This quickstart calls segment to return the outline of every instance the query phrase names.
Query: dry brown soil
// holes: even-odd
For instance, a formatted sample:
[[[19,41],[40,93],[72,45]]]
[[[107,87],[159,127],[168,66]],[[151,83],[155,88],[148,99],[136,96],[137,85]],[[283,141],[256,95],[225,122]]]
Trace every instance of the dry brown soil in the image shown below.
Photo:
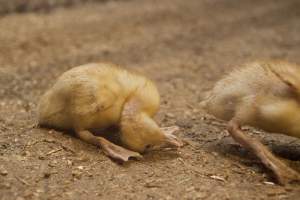
[[[0,195],[0,200],[62,199],[222,199],[300,199],[300,186],[295,184],[284,187],[272,184],[273,178],[253,155],[235,143],[225,131],[225,123],[212,118],[201,111],[199,104],[204,92],[211,88],[216,81],[235,66],[247,61],[262,59],[285,59],[300,63],[300,2],[295,0],[133,0],[122,2],[93,3],[69,8],[60,8],[47,13],[29,13],[4,15],[0,17]],[[190,144],[178,151],[159,151],[146,154],[142,161],[132,161],[121,166],[107,158],[99,148],[87,144],[69,134],[54,130],[35,128],[36,118],[36,107],[39,97],[55,80],[60,74],[71,67],[94,61],[109,61],[140,72],[151,78],[156,82],[162,97],[161,109],[157,117],[160,124],[166,126],[176,124],[182,128],[178,135],[183,138]],[[300,171],[300,140],[277,134],[268,134],[246,127],[247,132],[260,139],[298,171]]]

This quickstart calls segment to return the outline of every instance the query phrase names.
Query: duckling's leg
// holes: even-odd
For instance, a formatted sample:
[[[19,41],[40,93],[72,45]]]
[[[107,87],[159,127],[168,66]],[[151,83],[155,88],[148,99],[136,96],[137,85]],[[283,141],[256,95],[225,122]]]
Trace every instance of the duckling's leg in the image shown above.
[[[288,183],[296,181],[300,181],[300,175],[295,171],[291,168],[287,166],[284,162],[275,157],[266,146],[264,146],[261,142],[256,139],[250,137],[243,132],[240,127],[239,123],[235,120],[231,120],[228,126],[228,130],[231,135],[236,141],[249,150],[255,154],[262,162],[266,167],[273,171],[278,181],[278,183],[284,185]]]
[[[95,136],[89,131],[85,130],[79,130],[81,131],[76,131],[77,136],[84,141],[89,143],[92,144],[93,144],[102,148],[105,154],[115,160],[122,161],[120,162],[125,162],[129,160],[129,158],[140,158],[142,157],[139,153],[132,151],[126,149],[120,146],[114,144],[109,141],[103,137]]]

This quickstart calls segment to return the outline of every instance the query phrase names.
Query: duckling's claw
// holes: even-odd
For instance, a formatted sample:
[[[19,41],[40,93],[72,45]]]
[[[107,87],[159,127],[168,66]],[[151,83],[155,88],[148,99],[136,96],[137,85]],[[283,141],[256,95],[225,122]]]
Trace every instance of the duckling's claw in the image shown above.
[[[276,178],[279,184],[281,185],[285,185],[291,183],[300,183],[300,177],[299,173],[294,170],[291,168],[287,166],[283,163],[282,163],[283,164],[282,166],[278,165],[277,171],[275,172]],[[283,167],[285,168],[280,168]]]
[[[100,138],[99,137],[101,146],[105,154],[114,160],[122,162],[127,162],[130,158],[141,159],[142,157],[142,155],[137,152],[132,151],[124,148],[120,146],[114,144],[107,140],[103,138]]]
[[[295,183],[299,184],[300,182],[300,177],[298,173],[293,170],[293,172],[292,173],[288,172],[284,172],[284,174],[281,174],[279,177],[277,174],[277,179],[279,184],[282,185],[286,185],[291,183]]]

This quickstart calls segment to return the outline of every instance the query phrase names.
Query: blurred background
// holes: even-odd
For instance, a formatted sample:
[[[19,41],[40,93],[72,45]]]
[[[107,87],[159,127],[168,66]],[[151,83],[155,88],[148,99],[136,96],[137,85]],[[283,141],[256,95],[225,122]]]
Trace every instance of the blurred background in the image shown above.
[[[25,12],[30,12],[34,11],[41,12],[45,12],[49,11],[54,8],[59,7],[66,7],[74,5],[82,4],[92,2],[100,2],[109,1],[107,0],[8,0],[10,1],[4,0],[0,0],[0,13],[2,14],[16,12],[20,13]]]

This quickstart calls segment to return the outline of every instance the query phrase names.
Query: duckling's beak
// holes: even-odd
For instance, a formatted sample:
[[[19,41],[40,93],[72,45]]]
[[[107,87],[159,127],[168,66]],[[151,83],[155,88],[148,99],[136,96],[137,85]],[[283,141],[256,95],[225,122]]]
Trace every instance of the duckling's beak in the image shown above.
[[[164,147],[166,148],[170,147],[168,148],[178,148],[183,146],[183,142],[175,136],[171,134],[166,134],[166,138]]]
[[[165,137],[165,144],[162,146],[165,148],[178,148],[183,146],[184,145],[182,141],[174,135],[172,134],[175,132],[179,130],[180,129],[176,126],[171,126],[173,127],[169,127],[161,128],[161,130],[162,130]]]

